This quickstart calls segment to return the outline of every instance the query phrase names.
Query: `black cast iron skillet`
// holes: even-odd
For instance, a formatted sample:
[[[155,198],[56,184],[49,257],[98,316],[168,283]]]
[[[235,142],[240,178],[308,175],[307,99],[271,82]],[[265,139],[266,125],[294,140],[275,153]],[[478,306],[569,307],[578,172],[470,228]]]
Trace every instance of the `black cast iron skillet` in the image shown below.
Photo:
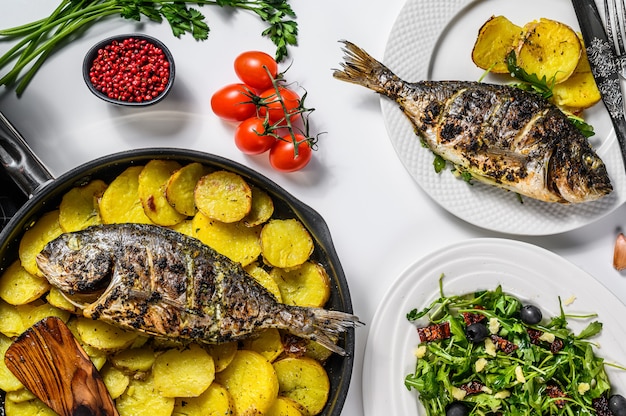
[[[245,166],[222,157],[197,151],[172,148],[154,148],[131,150],[102,157],[86,163],[54,178],[30,149],[22,137],[0,112],[0,160],[10,176],[29,198],[0,233],[0,274],[16,259],[19,241],[24,232],[44,213],[57,208],[63,195],[73,187],[84,184],[93,179],[101,179],[108,183],[130,166],[144,164],[153,159],[174,159],[183,165],[197,161],[208,167],[233,171],[246,179],[250,184],[262,188],[272,196],[275,204],[275,217],[297,217],[310,232],[315,242],[312,260],[319,262],[327,269],[331,282],[331,295],[326,308],[352,313],[352,304],[345,276],[333,244],[329,230],[323,218],[314,210],[298,200],[268,178]],[[322,414],[326,416],[339,416],[346,398],[352,372],[355,341],[354,329],[349,329],[338,342],[348,353],[344,358],[334,353],[325,365],[331,383],[331,393]],[[2,394],[0,405],[0,415],[4,416],[4,394]]]

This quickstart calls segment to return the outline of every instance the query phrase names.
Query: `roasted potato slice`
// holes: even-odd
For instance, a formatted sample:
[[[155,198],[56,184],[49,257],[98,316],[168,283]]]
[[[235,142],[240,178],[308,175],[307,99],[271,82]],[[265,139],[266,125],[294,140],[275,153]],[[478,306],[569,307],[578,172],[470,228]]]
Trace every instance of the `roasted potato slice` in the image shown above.
[[[102,351],[112,352],[119,351],[130,346],[138,338],[138,333],[131,331],[127,331],[113,326],[103,321],[94,320],[87,318],[79,317],[76,321],[76,328],[81,340],[86,344],[92,347]]]
[[[250,212],[252,200],[252,192],[250,187],[243,178],[239,175],[229,171],[216,171],[200,178],[196,185],[194,192],[194,196],[195,204],[199,211],[208,217],[226,223],[230,223],[240,221]]]
[[[323,409],[328,397],[330,389],[330,383],[325,369],[320,363],[312,359],[305,357],[298,358],[288,357],[277,361],[273,364],[279,383],[279,394],[293,400],[302,406],[306,415],[318,415]]]
[[[219,416],[234,415],[234,405],[231,397],[227,390],[219,384],[214,382],[208,388],[201,396],[189,398],[177,398],[172,416]]]
[[[156,359],[155,351],[150,347],[145,345],[138,348],[131,348],[120,351],[109,358],[109,360],[114,367],[124,372],[128,373],[145,372],[150,371]]]
[[[261,252],[266,263],[272,266],[284,268],[289,268],[298,266],[304,263],[309,257],[313,251],[314,247],[312,237],[299,220],[293,219],[274,219],[263,225],[260,236],[261,242]]]
[[[192,236],[198,239],[205,244],[234,261],[240,263],[245,266],[255,261],[261,252],[259,237],[260,229],[257,227],[246,227],[242,222],[230,223],[225,223],[208,217],[199,211],[192,220]]]
[[[141,223],[150,224],[154,222],[146,215],[138,193],[139,181],[139,176],[143,169],[143,166],[131,166],[119,175],[111,182],[100,200],[99,205],[100,213],[103,223],[107,224],[116,223]]]
[[[207,173],[207,169],[200,163],[195,162],[187,165],[174,172],[170,177],[166,185],[165,194],[168,201],[173,208],[180,213],[186,216],[194,216],[197,210],[194,200],[194,189],[199,179]]]
[[[321,265],[311,262],[306,262],[299,267],[288,270],[278,268],[274,268],[270,271],[270,275],[278,285],[283,303],[292,305],[312,307],[321,307],[328,301],[330,294],[330,280],[325,270]]]
[[[5,400],[5,412],[7,416],[59,416],[51,409],[39,399],[36,398],[31,400],[16,402],[9,400]]]
[[[215,372],[219,372],[224,370],[231,363],[234,358],[238,348],[238,343],[233,341],[224,343],[207,345],[206,348],[209,353],[213,358],[215,368]]]
[[[255,352],[246,350],[238,350],[233,360],[225,370],[216,374],[216,381],[227,389],[233,400],[236,415],[252,415],[265,414],[272,405],[278,394],[279,385],[274,368],[263,356]]]
[[[4,272],[0,277],[0,298],[10,304],[15,305],[27,304],[41,297],[49,290],[50,286],[48,282],[44,278],[31,274],[22,267],[21,262],[16,259]]]
[[[583,47],[579,62],[574,72],[568,79],[561,83],[555,85],[553,89],[553,101],[558,106],[569,110],[574,113],[579,112],[594,105],[601,100],[601,96],[592,73],[586,52],[585,53],[584,43],[579,34],[579,38]]]
[[[6,392],[10,392],[22,390],[24,386],[11,371],[7,368],[4,358],[6,352],[12,343],[12,339],[4,335],[0,334],[0,389]]]
[[[476,41],[472,50],[472,60],[478,67],[485,70],[489,70],[494,73],[508,73],[506,61],[507,56],[518,44],[523,32],[522,27],[516,25],[505,17],[501,16],[493,16],[480,28]]]
[[[100,372],[104,383],[112,399],[116,399],[124,393],[130,382],[130,377],[122,371],[111,365],[107,363]]]
[[[102,222],[98,207],[98,200],[102,197],[108,185],[102,180],[97,179],[89,182],[83,186],[73,188],[64,195],[59,206],[59,223],[64,232],[71,232],[81,230],[93,225],[101,224]]]
[[[525,33],[519,43],[517,50],[517,65],[530,74],[535,74],[540,78],[545,76],[548,81],[553,79],[557,84],[566,80],[572,75],[577,66],[582,53],[582,48],[578,36],[574,30],[566,24],[545,18],[527,23],[523,29]]]
[[[52,286],[46,297],[46,301],[51,305],[59,309],[67,311],[73,313],[77,313],[78,309],[74,304],[70,303],[60,290]]]
[[[203,393],[211,384],[215,377],[215,369],[212,356],[203,348],[196,344],[191,344],[183,349],[171,349],[157,356],[152,371],[154,378],[154,385],[163,397],[196,397]]]
[[[272,362],[281,355],[284,350],[280,332],[274,328],[270,328],[261,332],[256,336],[248,339],[243,342],[243,348],[247,350],[254,351],[260,354],[270,362]]]
[[[257,187],[251,187],[252,198],[250,211],[242,220],[245,225],[252,227],[263,224],[270,219],[274,211],[274,206],[272,198],[264,191]]]
[[[261,267],[255,262],[245,266],[244,270],[251,276],[267,289],[271,294],[275,296],[278,302],[282,302],[282,297],[280,291],[280,289],[275,281],[266,270]]]
[[[171,160],[151,160],[143,168],[138,178],[138,194],[142,204],[145,214],[156,224],[166,226],[177,224],[184,220],[187,216],[179,212],[172,207],[166,197],[166,188],[168,181],[173,173],[182,167],[178,162]]]
[[[160,395],[155,385],[153,376],[151,374],[144,378],[131,379],[128,387],[124,393],[116,399],[116,406],[121,416],[129,415],[136,416],[170,416],[173,411],[176,399]]]
[[[36,257],[41,251],[47,243],[59,236],[63,233],[59,223],[59,210],[54,210],[44,214],[35,222],[33,226],[24,233],[20,241],[18,252],[21,264],[29,273],[38,276],[43,276],[36,263]]]
[[[303,407],[291,399],[279,395],[278,397],[266,415],[267,416],[300,416],[304,413],[301,412],[302,408]]]

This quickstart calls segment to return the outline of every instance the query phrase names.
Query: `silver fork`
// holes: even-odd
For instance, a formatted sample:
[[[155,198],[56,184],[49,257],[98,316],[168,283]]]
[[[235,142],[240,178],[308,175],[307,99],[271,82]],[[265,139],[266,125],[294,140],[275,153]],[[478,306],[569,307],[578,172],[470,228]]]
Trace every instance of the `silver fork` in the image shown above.
[[[612,44],[620,66],[620,75],[626,79],[626,5],[625,0],[604,0],[604,8],[606,24],[607,37]]]

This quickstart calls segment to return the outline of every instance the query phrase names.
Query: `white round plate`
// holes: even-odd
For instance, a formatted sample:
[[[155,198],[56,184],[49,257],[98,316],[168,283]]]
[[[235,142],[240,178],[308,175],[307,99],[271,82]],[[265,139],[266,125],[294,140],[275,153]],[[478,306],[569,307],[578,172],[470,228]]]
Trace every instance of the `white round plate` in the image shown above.
[[[374,316],[368,336],[364,359],[362,388],[365,416],[394,415],[426,415],[415,391],[408,391],[404,384],[405,376],[414,372],[416,361],[414,353],[419,341],[415,326],[406,319],[406,314],[415,308],[421,310],[439,297],[439,278],[443,274],[443,291],[445,295],[458,295],[480,290],[490,290],[502,285],[504,291],[540,307],[544,313],[544,318],[560,315],[558,296],[563,300],[565,314],[597,314],[596,319],[603,323],[603,331],[594,339],[601,347],[595,351],[609,362],[626,364],[626,345],[623,341],[623,335],[626,331],[626,307],[596,279],[554,253],[530,244],[506,239],[484,238],[467,240],[436,251],[408,267],[396,280],[383,298]],[[614,391],[622,393],[626,390],[626,372],[607,368]],[[569,326],[576,334],[591,321],[570,319]],[[570,305],[564,305],[572,296],[577,297]]]
[[[584,117],[594,128],[596,135],[591,138],[591,143],[605,163],[614,188],[610,195],[594,202],[572,205],[547,203],[524,197],[522,204],[516,194],[474,181],[471,186],[446,170],[438,174],[433,170],[433,154],[422,146],[407,118],[392,100],[382,97],[381,104],[386,127],[396,152],[407,170],[426,193],[450,213],[470,223],[489,230],[519,235],[551,235],[575,229],[597,220],[613,211],[626,200],[626,176],[618,145],[610,120],[602,102],[586,111]],[[519,3],[508,0],[408,0],[394,24],[387,43],[383,62],[402,79],[411,82],[423,80],[479,80],[484,71],[476,67],[471,60],[471,51],[479,29],[493,15],[503,15],[519,26],[542,17],[554,19],[568,24],[576,30],[580,30],[569,0],[526,0],[521,8]],[[489,76],[484,81],[498,82]]]

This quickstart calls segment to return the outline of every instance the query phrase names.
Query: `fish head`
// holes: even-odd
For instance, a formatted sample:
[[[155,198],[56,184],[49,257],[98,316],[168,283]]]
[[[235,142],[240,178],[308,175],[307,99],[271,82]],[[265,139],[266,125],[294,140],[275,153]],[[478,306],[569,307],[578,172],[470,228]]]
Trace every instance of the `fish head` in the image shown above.
[[[569,142],[565,142],[555,150],[555,154],[551,158],[549,171],[556,190],[567,203],[578,203],[596,200],[612,192],[613,188],[604,163],[587,142],[573,140]]]
[[[113,268],[113,260],[110,253],[105,250],[98,242],[92,240],[86,235],[78,233],[63,234],[46,245],[36,258],[37,265],[51,285],[59,289],[65,294],[73,295],[92,294],[100,292],[106,288],[111,281]]]

